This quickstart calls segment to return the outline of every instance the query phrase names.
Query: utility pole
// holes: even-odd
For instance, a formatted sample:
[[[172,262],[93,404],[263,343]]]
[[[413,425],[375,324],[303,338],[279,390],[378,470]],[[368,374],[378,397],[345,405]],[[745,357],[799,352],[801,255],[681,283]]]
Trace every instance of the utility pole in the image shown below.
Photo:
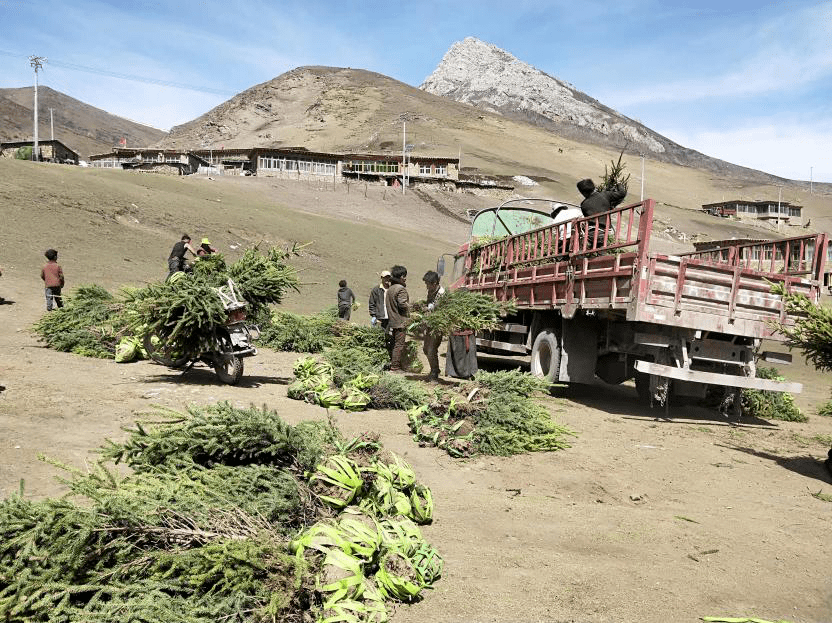
[[[643,152],[641,155],[641,196],[640,200],[643,201],[644,199],[644,180],[645,160],[645,156]]]
[[[29,57],[30,64],[33,68],[35,73],[34,90],[34,127],[33,146],[32,159],[36,161],[40,161],[38,146],[38,103],[37,99],[38,81],[38,71],[43,68],[43,64],[48,60],[44,57],[41,57],[33,55]]]
[[[51,141],[54,141],[54,129],[53,112],[53,108],[50,108],[50,117],[51,137]]]
[[[405,195],[406,179],[407,170],[406,169],[407,166],[406,161],[406,121],[403,121],[403,132],[402,155],[402,185],[403,195]]]
[[[810,167],[810,194],[813,194],[813,167]]]

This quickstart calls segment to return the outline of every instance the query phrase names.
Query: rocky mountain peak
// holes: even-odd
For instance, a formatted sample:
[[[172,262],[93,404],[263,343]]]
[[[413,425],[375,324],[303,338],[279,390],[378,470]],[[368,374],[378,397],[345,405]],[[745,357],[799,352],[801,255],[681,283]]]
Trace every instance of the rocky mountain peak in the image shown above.
[[[434,71],[420,87],[425,91],[507,116],[535,122],[545,126],[558,126],[559,130],[580,138],[594,138],[596,142],[622,147],[626,144],[638,151],[647,151],[662,155],[672,143],[649,129],[605,106],[567,83],[549,75],[496,46],[472,37],[453,44]]]

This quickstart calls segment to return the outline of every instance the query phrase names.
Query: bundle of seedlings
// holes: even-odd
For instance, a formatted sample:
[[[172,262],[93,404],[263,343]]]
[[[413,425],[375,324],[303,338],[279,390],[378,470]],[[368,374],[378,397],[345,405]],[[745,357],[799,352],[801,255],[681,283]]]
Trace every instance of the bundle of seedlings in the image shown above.
[[[443,562],[436,550],[424,539],[417,525],[432,522],[433,504],[430,490],[418,483],[411,467],[394,454],[371,450],[373,443],[366,440],[353,445],[353,449],[360,449],[361,462],[346,455],[334,455],[318,466],[309,480],[312,491],[339,513],[337,518],[318,521],[289,544],[296,556],[321,569],[316,586],[323,595],[323,621],[387,621],[386,600],[412,602],[421,598],[423,589],[431,587],[441,574]]]
[[[809,419],[797,406],[794,401],[794,397],[791,393],[748,389],[743,389],[741,393],[743,415],[768,419],[773,419],[798,422],[804,422]],[[782,381],[787,380],[773,367],[763,367],[756,370],[757,378],[768,379]]]
[[[600,184],[596,189],[600,191],[610,191],[620,187],[626,191],[630,178],[630,174],[623,175],[627,164],[622,161],[624,150],[622,150],[617,161],[611,161],[609,168],[605,165],[604,175]]]
[[[335,599],[330,564],[320,557],[299,555],[288,547],[289,539],[302,540],[313,525],[336,522],[350,541],[359,545],[368,533],[353,517],[325,500],[327,489],[337,498],[344,475],[332,466],[348,465],[352,456],[367,464],[366,481],[371,484],[380,471],[400,488],[417,489],[415,475],[399,460],[383,459],[379,444],[365,438],[346,441],[328,424],[311,423],[289,426],[268,409],[237,410],[223,403],[178,414],[164,410],[155,414],[162,421],[130,429],[125,443],[110,443],[100,451],[107,458],[127,461],[133,470],[125,476],[101,464],[89,473],[69,470],[69,496],[35,502],[24,499],[22,493],[0,503],[0,621],[115,621],[208,623],[220,620],[241,622],[322,620],[336,610],[354,614],[340,621],[366,621],[368,608],[354,610],[349,600]],[[414,575],[401,574],[387,582],[395,588],[434,581],[442,562],[426,542],[418,544],[424,553],[412,556]],[[364,592],[349,596],[362,599],[379,596],[372,606],[378,621],[387,621],[386,600],[400,599],[393,590],[382,593],[383,581],[368,577]],[[373,514],[379,506],[368,503],[362,511],[370,525],[384,526],[386,515]],[[387,530],[392,534],[413,534],[414,525],[402,517]],[[429,492],[421,491],[420,508],[433,508]],[[383,543],[381,528],[378,537],[370,537],[370,543]],[[319,481],[328,478],[337,485],[322,487]]]
[[[116,347],[121,340],[131,332],[128,326],[128,319],[124,311],[124,304],[103,288],[96,285],[82,285],[69,296],[64,296],[65,306],[43,316],[33,326],[34,331],[44,341],[49,348],[64,352],[70,352],[85,356],[103,358],[114,358],[116,354]]]
[[[772,292],[782,295],[787,314],[798,316],[793,326],[787,326],[777,323],[777,330],[786,337],[786,344],[791,348],[798,348],[810,363],[819,370],[825,372],[832,371],[832,308],[824,305],[816,305],[805,295],[798,293],[787,293],[782,284],[772,285]]]
[[[548,411],[534,400],[534,392],[548,390],[546,383],[519,371],[489,373],[479,371],[474,380],[459,387],[456,392],[447,393],[431,403],[411,410],[409,414],[410,427],[416,441],[423,445],[432,445],[445,450],[453,457],[463,457],[481,454],[505,456],[527,452],[552,451],[568,447],[565,437],[575,433],[553,421]]]
[[[416,314],[410,328],[411,331],[418,330],[444,335],[462,331],[471,331],[475,332],[496,329],[504,316],[515,310],[514,301],[497,301],[491,297],[461,289],[444,294],[436,300],[435,307],[430,313]]]
[[[327,347],[332,345],[338,325],[337,308],[333,307],[314,315],[303,315],[282,311],[273,311],[268,323],[260,323],[261,335],[258,343],[274,350],[307,353],[320,353]]]
[[[350,411],[361,411],[369,408],[380,409],[406,409],[427,402],[430,395],[420,383],[380,371],[387,357],[386,352],[358,347],[335,346],[326,350],[323,362],[310,356],[295,361],[293,369],[296,380],[287,387],[287,397],[302,400],[328,408],[338,407]]]

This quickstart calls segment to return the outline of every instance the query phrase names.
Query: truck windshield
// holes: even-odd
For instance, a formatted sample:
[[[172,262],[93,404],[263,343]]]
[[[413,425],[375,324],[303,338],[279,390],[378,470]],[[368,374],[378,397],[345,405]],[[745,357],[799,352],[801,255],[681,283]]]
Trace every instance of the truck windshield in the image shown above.
[[[478,238],[487,237],[502,237],[522,233],[548,225],[555,221],[549,215],[536,210],[525,208],[503,207],[499,209],[492,208],[481,211],[474,218],[471,235]]]

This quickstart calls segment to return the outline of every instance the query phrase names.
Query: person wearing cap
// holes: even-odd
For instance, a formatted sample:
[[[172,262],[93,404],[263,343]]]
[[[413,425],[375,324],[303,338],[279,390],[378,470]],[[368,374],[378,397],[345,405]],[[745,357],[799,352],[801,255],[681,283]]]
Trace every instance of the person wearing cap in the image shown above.
[[[379,323],[382,328],[386,330],[388,322],[388,317],[386,307],[386,293],[391,284],[391,274],[389,270],[385,270],[380,273],[381,282],[371,290],[369,298],[368,309],[372,327]]]
[[[203,238],[200,245],[197,249],[197,256],[203,256],[210,255],[218,252],[217,249],[212,246],[210,240],[207,238]]]
[[[185,258],[186,252],[190,252],[193,256],[197,256],[197,252],[191,245],[191,237],[187,234],[183,234],[180,240],[173,247],[168,259],[168,265],[169,269],[168,278],[176,272],[182,272],[185,267]]]

